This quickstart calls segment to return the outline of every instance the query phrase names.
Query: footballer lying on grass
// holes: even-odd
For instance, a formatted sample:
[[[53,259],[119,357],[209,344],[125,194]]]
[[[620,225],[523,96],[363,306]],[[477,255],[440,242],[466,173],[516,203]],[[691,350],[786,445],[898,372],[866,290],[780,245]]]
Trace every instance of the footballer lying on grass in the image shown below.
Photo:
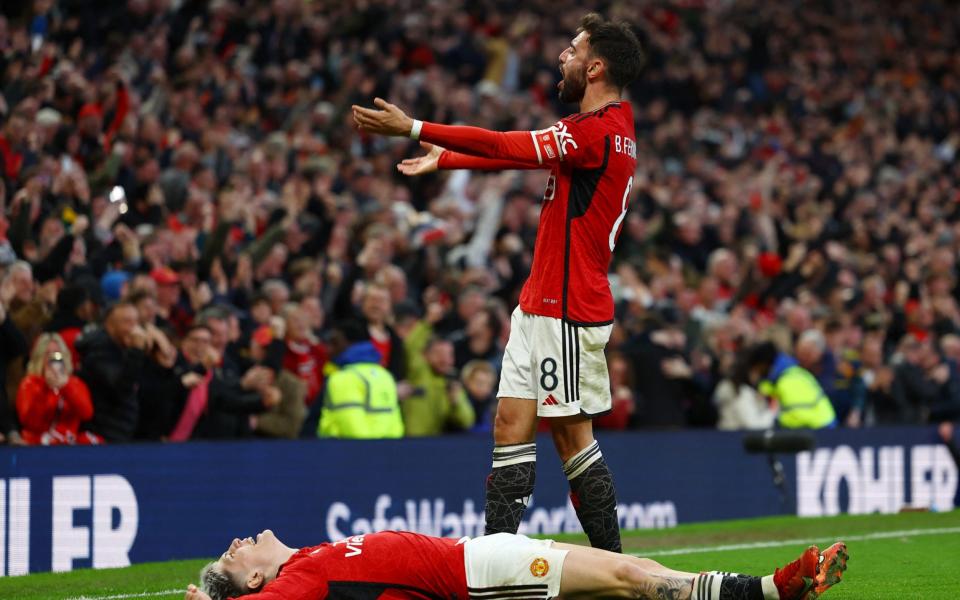
[[[687,573],[672,570],[651,560],[585,547],[503,533],[471,539],[442,538],[407,532],[391,531],[354,536],[343,540],[300,549],[290,548],[279,541],[269,529],[252,538],[234,539],[219,559],[206,565],[200,573],[201,587],[189,585],[185,600],[224,600],[257,593],[257,600],[343,598],[368,599],[389,598],[546,600],[552,598],[624,598],[690,600],[813,600],[839,581],[847,563],[846,545],[839,541],[822,552],[814,545],[806,549],[799,558],[768,576],[758,577],[724,572]]]

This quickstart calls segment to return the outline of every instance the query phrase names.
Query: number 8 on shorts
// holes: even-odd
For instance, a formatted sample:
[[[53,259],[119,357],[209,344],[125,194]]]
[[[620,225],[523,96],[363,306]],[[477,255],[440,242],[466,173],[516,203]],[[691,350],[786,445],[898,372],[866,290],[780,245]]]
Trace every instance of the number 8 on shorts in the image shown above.
[[[498,397],[537,399],[538,415],[542,417],[570,416],[582,413],[588,416],[598,416],[611,410],[610,386],[604,349],[612,331],[612,325],[585,326],[571,323],[555,318],[525,313],[518,308],[512,314],[510,336],[505,350]]]

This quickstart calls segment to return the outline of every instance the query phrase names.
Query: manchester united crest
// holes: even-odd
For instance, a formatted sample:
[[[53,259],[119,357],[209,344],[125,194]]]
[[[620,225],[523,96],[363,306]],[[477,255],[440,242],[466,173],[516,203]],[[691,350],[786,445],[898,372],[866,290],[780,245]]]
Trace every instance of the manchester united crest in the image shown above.
[[[549,571],[549,564],[546,559],[538,557],[533,560],[530,566],[531,574],[535,577],[543,577],[547,575]]]

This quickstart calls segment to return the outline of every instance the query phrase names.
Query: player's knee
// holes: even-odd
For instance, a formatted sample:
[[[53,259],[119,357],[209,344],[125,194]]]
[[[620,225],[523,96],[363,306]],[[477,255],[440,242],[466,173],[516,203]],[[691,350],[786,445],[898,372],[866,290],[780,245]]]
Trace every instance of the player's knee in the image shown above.
[[[577,421],[562,418],[558,419],[551,419],[551,435],[559,456],[564,460],[568,459],[593,444],[594,439],[590,422]]]
[[[559,456],[564,460],[568,460],[589,446],[593,443],[592,437],[583,439],[569,436],[559,436],[553,435],[554,446],[557,450]]]
[[[498,445],[525,443],[533,441],[535,434],[535,416],[532,423],[527,415],[520,414],[516,412],[498,408],[494,421],[494,441]]]
[[[644,589],[644,584],[648,580],[650,575],[649,571],[635,561],[619,561],[613,566],[611,574],[615,582],[615,592],[618,597],[635,598],[639,597],[640,591]]]

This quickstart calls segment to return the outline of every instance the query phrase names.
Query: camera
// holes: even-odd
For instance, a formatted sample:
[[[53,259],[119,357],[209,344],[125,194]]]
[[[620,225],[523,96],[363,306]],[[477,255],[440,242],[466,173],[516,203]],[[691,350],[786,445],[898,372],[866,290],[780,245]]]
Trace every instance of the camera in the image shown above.
[[[128,209],[126,201],[127,198],[124,187],[115,184],[108,194],[108,198],[111,204],[119,203],[119,210],[121,214],[125,214]]]
[[[59,375],[65,375],[66,371],[66,367],[63,356],[61,352],[54,352],[50,358],[49,363],[50,367]]]

